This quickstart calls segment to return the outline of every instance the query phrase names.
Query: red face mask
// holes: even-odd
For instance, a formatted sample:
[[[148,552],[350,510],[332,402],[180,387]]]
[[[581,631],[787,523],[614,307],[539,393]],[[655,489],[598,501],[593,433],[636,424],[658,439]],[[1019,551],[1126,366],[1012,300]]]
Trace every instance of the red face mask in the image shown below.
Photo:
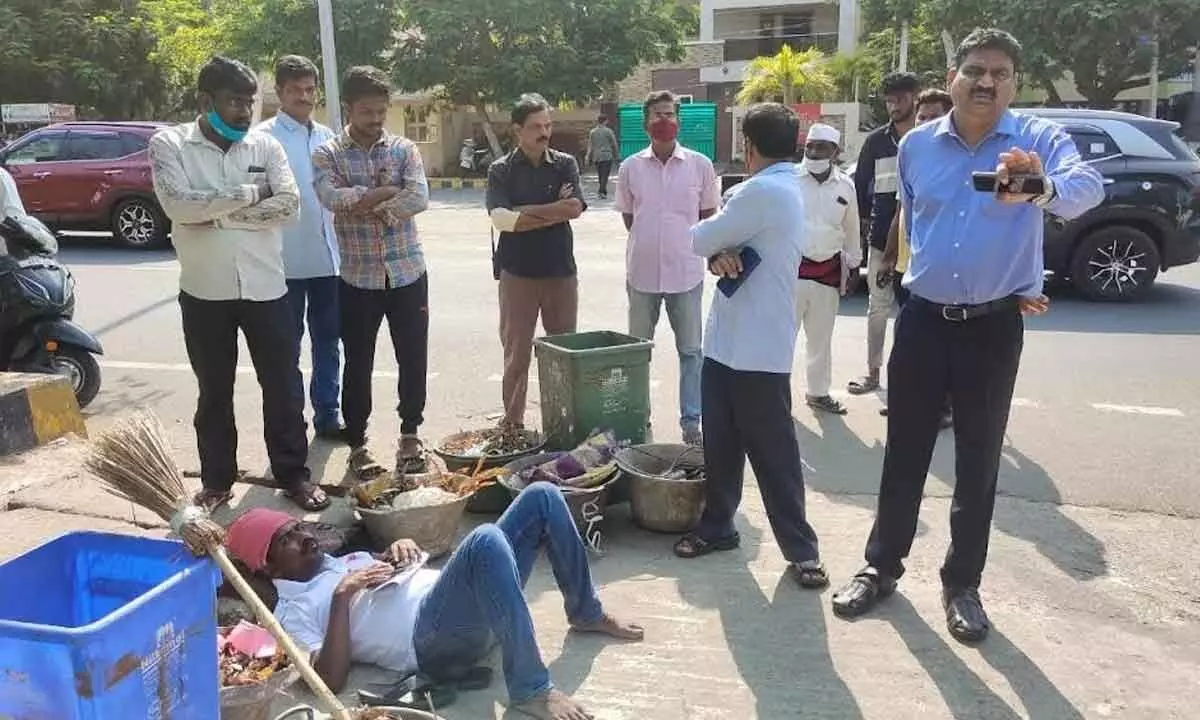
[[[666,142],[674,141],[678,135],[679,126],[677,120],[666,118],[657,118],[649,125],[649,134],[655,141]]]

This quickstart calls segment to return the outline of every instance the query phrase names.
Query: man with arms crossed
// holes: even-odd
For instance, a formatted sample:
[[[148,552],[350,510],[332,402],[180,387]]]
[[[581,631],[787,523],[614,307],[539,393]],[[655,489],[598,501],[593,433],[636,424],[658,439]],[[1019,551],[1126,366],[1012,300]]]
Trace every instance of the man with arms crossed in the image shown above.
[[[840,298],[846,290],[846,279],[850,271],[857,269],[862,260],[860,228],[857,200],[853,180],[833,164],[840,150],[840,132],[828,125],[817,122],[809,128],[806,138],[805,155],[798,169],[805,208],[804,246],[796,292],[797,322],[804,327],[806,357],[807,405],[818,411],[841,415],[847,412],[845,406],[830,395],[832,365],[831,344]]]
[[[960,45],[949,81],[955,107],[949,115],[910,132],[901,144],[899,160],[901,199],[913,251],[904,283],[910,295],[897,320],[895,343],[889,362],[889,420],[876,519],[865,551],[867,566],[833,597],[834,612],[847,618],[865,613],[894,591],[914,539],[922,495],[937,434],[941,407],[948,394],[955,410],[956,476],[951,510],[951,543],[941,573],[947,628],[958,641],[969,642],[984,640],[991,626],[978,592],[986,559],[1001,453],[1023,342],[1024,314],[1046,312],[1048,302],[1043,293],[1043,209],[1070,220],[1103,201],[1103,181],[1095,169],[1083,162],[1069,134],[1054,122],[1012,112],[1008,107],[1016,96],[1021,47],[1007,31],[985,29],[972,32]],[[1000,179],[997,193],[973,190],[972,172],[995,171]],[[1044,192],[1035,196],[1023,190],[1025,176],[1043,181]]]
[[[295,503],[309,512],[325,508],[330,501],[313,482],[306,466],[308,450],[301,377],[295,355],[296,335],[288,302],[281,229],[296,219],[301,199],[283,147],[267,133],[250,132],[257,81],[252,71],[240,62],[217,56],[208,61],[199,73],[197,90],[201,114],[196,121],[163,129],[153,136],[148,147],[156,196],[173,225],[173,240],[180,268],[180,305],[186,349],[199,389],[195,419],[203,488],[194,501],[211,512],[231,499],[231,487],[238,475],[234,393],[238,354],[238,330],[242,330],[262,391],[265,439],[273,477]]]
[[[578,164],[573,156],[549,148],[552,126],[549,103],[539,94],[526,94],[516,103],[511,114],[512,129],[519,146],[490,166],[486,206],[500,239],[494,262],[499,278],[500,335],[504,353],[502,389],[505,414],[500,426],[508,430],[523,428],[534,335],[540,314],[544,331],[549,335],[574,332],[577,320],[578,286],[570,221],[579,217],[586,208],[580,186]]]
[[[790,378],[797,332],[795,308],[796,272],[802,257],[805,209],[799,178],[793,162],[799,129],[798,117],[788,108],[775,102],[752,106],[743,120],[747,169],[752,177],[728,191],[723,209],[693,228],[693,249],[698,256],[712,259],[712,272],[742,283],[730,296],[719,290],[713,298],[706,334],[703,373],[706,506],[697,528],[674,544],[675,554],[686,559],[737,548],[741,541],[733,520],[741,500],[747,456],[753,468],[776,541],[804,588],[821,588],[829,581],[819,557],[816,533],[806,519],[804,483],[799,449],[792,418]],[[747,276],[741,256],[752,248],[762,261]]]
[[[294,55],[280,57],[275,66],[276,92],[281,104],[280,112],[257,127],[279,140],[285,151],[300,191],[301,203],[300,218],[283,229],[285,266],[288,274],[288,295],[297,335],[296,357],[299,364],[300,342],[304,334],[306,312],[311,345],[312,369],[309,394],[313,411],[313,423],[317,436],[341,441],[343,431],[339,411],[341,350],[340,340],[338,247],[330,213],[322,207],[315,192],[312,155],[316,148],[335,136],[331,129],[311,119],[317,96],[318,70],[310,59]]]
[[[317,540],[286,514],[259,508],[240,516],[229,529],[227,545],[253,572],[264,572],[274,580],[279,599],[274,612],[287,632],[313,656],[313,667],[334,691],[344,688],[352,662],[372,663],[406,675],[419,671],[437,680],[450,681],[489,655],[494,637],[502,650],[503,668],[512,709],[541,720],[590,720],[593,715],[554,687],[538,649],[533,623],[523,592],[542,545],[563,596],[570,627],[574,632],[595,633],[629,641],[641,641],[645,631],[639,626],[618,621],[604,610],[592,582],[586,550],[560,489],[548,483],[536,483],[520,494],[496,524],[483,525],[469,534],[440,571],[424,567],[429,557],[411,540],[399,540],[380,557],[357,552],[338,559],[321,553]]]
[[[652,145],[625,160],[619,171],[616,205],[629,232],[627,256],[627,281],[630,335],[652,341],[663,304],[674,334],[680,365],[680,423],[685,444],[702,444],[701,424],[702,314],[704,263],[692,250],[691,225],[712,215],[719,204],[718,180],[711,160],[678,144],[677,99],[669,92],[651,92],[644,104],[644,120]]]
[[[418,435],[426,405],[429,323],[427,270],[414,216],[428,208],[429,190],[420,153],[412,141],[389,133],[384,127],[391,100],[391,86],[386,74],[374,67],[362,66],[348,69],[341,89],[349,124],[339,136],[318,147],[313,156],[317,193],[323,205],[333,212],[341,258],[340,308],[342,341],[346,355],[343,402],[346,425],[345,438],[351,449],[350,468],[362,481],[386,472],[367,449],[367,427],[372,408],[372,387],[375,353],[380,326],[386,317],[399,373],[397,388],[401,435],[396,456],[397,473],[418,473],[424,470],[423,448]]]

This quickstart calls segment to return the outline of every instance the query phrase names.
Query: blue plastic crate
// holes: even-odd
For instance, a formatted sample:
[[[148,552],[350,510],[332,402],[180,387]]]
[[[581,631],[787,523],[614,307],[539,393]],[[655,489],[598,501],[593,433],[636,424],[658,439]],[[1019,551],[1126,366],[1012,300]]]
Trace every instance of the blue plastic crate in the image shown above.
[[[67,534],[0,565],[0,719],[43,720],[215,720],[219,715],[219,683],[215,607],[216,574],[209,560],[195,558],[178,542],[91,532]]]

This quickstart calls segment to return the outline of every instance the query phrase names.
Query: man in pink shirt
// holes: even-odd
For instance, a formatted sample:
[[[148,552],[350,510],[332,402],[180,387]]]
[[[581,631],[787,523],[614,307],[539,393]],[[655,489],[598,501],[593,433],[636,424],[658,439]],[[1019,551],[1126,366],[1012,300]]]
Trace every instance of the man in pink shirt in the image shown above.
[[[702,306],[705,263],[692,251],[691,226],[715,213],[720,201],[718,180],[711,160],[678,144],[678,101],[669,91],[651,92],[644,104],[644,123],[652,142],[648,148],[624,160],[619,171],[616,205],[629,232],[627,266],[630,335],[652,340],[662,307],[665,304],[680,361],[680,400],[681,426],[685,444],[701,445]]]

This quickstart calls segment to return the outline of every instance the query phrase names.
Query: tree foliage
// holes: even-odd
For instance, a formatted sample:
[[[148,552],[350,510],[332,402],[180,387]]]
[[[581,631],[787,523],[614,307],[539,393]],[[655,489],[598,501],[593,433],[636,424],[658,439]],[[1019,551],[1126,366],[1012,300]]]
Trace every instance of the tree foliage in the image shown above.
[[[1189,50],[1200,36],[1200,0],[1008,0],[1000,4],[989,0],[863,0],[864,19],[872,40],[878,32],[893,31],[905,20],[911,22],[914,52],[928,40],[917,41],[917,35],[936,39],[944,29],[957,41],[977,26],[994,26],[1010,30],[1024,45],[1023,70],[1026,77],[1046,91],[1052,103],[1061,101],[1053,83],[1070,73],[1078,91],[1092,106],[1111,107],[1120,92],[1147,84],[1152,54],[1151,40],[1158,37],[1161,79],[1173,77],[1188,69]],[[940,49],[940,40],[933,46]]]
[[[508,104],[525,92],[537,91],[553,102],[585,101],[598,97],[606,87],[628,76],[639,63],[682,58],[682,29],[695,19],[694,11],[672,0],[491,0],[483,7],[458,0],[404,0],[400,24],[389,59],[398,85],[409,90],[438,89],[448,101],[477,107],[494,151],[500,150],[485,109],[491,104]]]
[[[746,69],[745,78],[737,95],[737,101],[744,104],[767,100],[779,100],[789,106],[804,101],[821,101],[835,90],[835,79],[830,70],[828,58],[818,49],[798,51],[785,44],[776,55],[755,58]]]

